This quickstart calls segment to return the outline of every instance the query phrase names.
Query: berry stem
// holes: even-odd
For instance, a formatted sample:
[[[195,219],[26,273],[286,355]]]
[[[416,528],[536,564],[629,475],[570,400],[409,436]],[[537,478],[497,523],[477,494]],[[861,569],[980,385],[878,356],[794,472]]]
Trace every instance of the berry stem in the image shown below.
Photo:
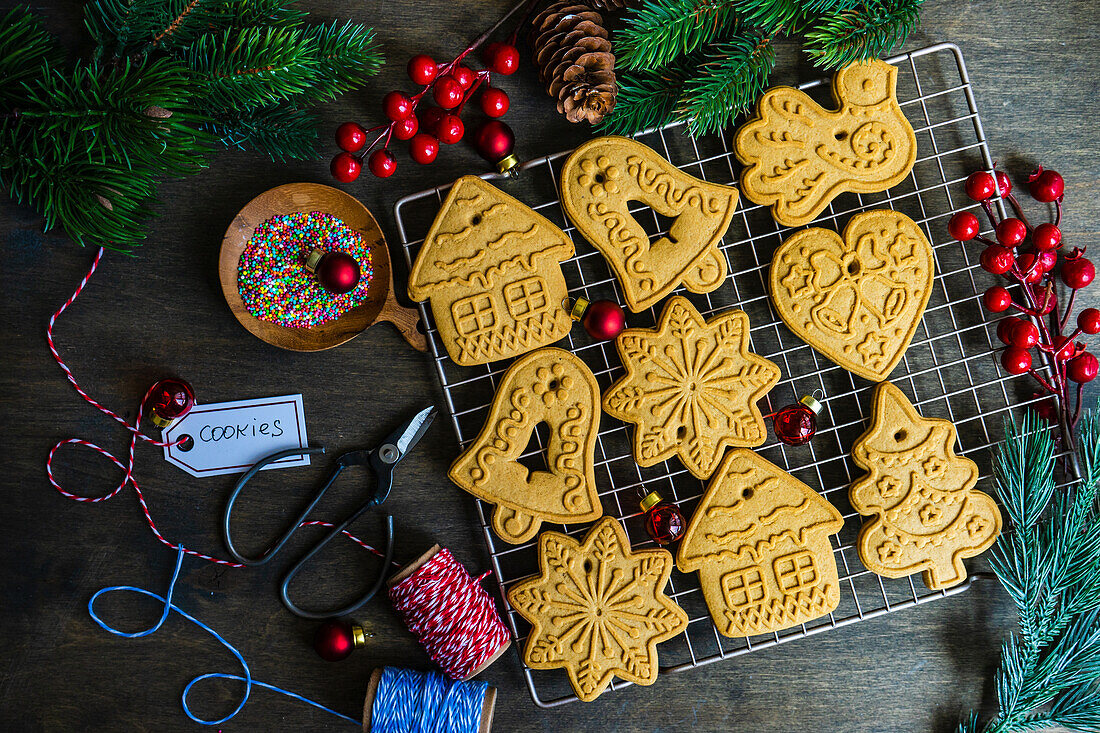
[[[988,199],[981,202],[982,209],[984,210],[990,222],[992,228],[995,230],[998,224],[994,212],[992,202]]]
[[[1033,368],[1027,372],[1041,385],[1041,387],[1051,393],[1057,393],[1056,388],[1049,383]]]
[[[1077,293],[1077,289],[1071,289],[1069,297],[1065,306],[1062,318],[1059,327],[1059,332],[1064,331],[1067,326],[1073,308],[1075,297]],[[1079,328],[1070,339],[1075,338],[1080,332]]]
[[[1013,193],[1009,192],[1004,198],[1008,200],[1016,215],[1024,224],[1029,234],[1033,232],[1033,228],[1023,211],[1018,201]]]
[[[1063,202],[1061,198],[1055,200],[1056,206],[1056,215],[1054,223],[1054,226],[1059,226],[1060,224],[1063,212]]]

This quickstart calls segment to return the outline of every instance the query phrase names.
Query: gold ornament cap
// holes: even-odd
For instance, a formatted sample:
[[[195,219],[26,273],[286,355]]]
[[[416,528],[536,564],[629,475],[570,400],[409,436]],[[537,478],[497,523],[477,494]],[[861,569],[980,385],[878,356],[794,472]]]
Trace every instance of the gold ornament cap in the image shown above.
[[[510,154],[497,162],[497,168],[500,173],[509,175],[512,177],[517,177],[519,172],[514,170],[519,164],[519,160],[515,154]]]
[[[822,403],[812,395],[805,395],[798,401],[811,410],[815,415],[819,415],[823,409]]]
[[[640,501],[640,505],[643,512],[647,511],[657,504],[663,501],[663,497],[656,491],[652,491],[644,498]]]
[[[313,248],[307,256],[304,265],[306,269],[313,273],[326,253],[325,251],[319,248]]]
[[[359,648],[365,645],[368,634],[362,626],[352,625],[351,629],[352,633],[353,648]],[[373,634],[369,634],[369,636],[373,636]]]
[[[566,300],[566,306],[569,311],[570,318],[574,321],[580,321],[582,318],[590,303],[590,301],[582,297],[578,297],[569,304],[569,299]]]

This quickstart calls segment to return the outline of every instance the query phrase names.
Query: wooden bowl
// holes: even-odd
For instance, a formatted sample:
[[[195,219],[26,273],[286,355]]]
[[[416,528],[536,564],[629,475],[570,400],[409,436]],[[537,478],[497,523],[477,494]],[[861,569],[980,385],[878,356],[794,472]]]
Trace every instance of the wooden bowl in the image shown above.
[[[420,351],[426,351],[426,337],[417,329],[418,311],[400,305],[394,297],[392,270],[385,238],[372,214],[355,198],[335,188],[315,183],[292,183],[270,189],[250,201],[237,215],[226,231],[219,256],[219,270],[222,289],[229,307],[243,326],[257,337],[280,348],[297,351],[316,351],[332,348],[348,341],[378,321],[387,321],[394,325],[410,345]],[[258,319],[247,311],[240,294],[237,281],[239,261],[256,227],[274,215],[319,211],[338,217],[350,228],[360,233],[371,249],[373,276],[366,300],[339,318],[311,328],[289,328]]]

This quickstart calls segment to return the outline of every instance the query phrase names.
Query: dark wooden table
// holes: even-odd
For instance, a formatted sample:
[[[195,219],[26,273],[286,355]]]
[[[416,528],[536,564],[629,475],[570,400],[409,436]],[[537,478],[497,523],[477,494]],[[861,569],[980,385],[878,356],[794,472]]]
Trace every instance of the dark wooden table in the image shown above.
[[[55,441],[76,434],[123,454],[125,432],[79,399],[50,358],[43,335],[47,320],[83,274],[92,257],[59,235],[42,236],[40,218],[7,202],[0,204],[3,250],[4,438],[3,591],[4,668],[0,681],[0,716],[8,730],[194,730],[178,705],[184,684],[201,672],[240,672],[234,660],[211,638],[174,616],[157,635],[138,641],[119,640],[96,627],[85,610],[90,595],[105,585],[134,584],[162,592],[174,557],[151,537],[130,490],[106,504],[80,505],[56,495],[43,474],[46,453]],[[254,155],[227,152],[200,176],[162,186],[160,214],[147,244],[133,257],[111,255],[57,330],[60,348],[81,383],[105,404],[130,417],[145,386],[165,374],[190,379],[203,402],[303,392],[311,440],[338,450],[370,443],[383,435],[412,407],[441,399],[431,364],[384,323],[336,350],[311,355],[280,351],[248,335],[233,318],[217,285],[217,253],[225,227],[242,204],[271,186],[295,180],[330,182],[324,161],[279,166]],[[495,730],[708,731],[948,731],[970,706],[990,707],[999,641],[1012,625],[1011,607],[997,585],[983,582],[961,595],[695,671],[663,677],[652,688],[633,688],[551,711],[536,709],[524,688],[518,654],[510,653],[483,677],[500,689]],[[929,0],[907,50],[946,40],[958,43],[965,54],[993,155],[1020,176],[1039,161],[1065,174],[1069,207],[1063,230],[1073,244],[1100,246],[1100,129],[1095,122],[1100,84],[1100,29],[1093,0],[1060,2]],[[286,563],[218,576],[193,561],[185,565],[175,601],[224,634],[245,655],[256,678],[295,690],[353,716],[359,713],[369,671],[383,663],[425,667],[428,660],[383,602],[360,614],[377,633],[366,650],[339,664],[323,663],[309,646],[313,626],[286,613],[274,591]],[[506,0],[345,4],[302,0],[310,11],[374,24],[392,62],[369,87],[326,107],[324,137],[343,119],[373,120],[382,93],[404,82],[404,62],[415,51],[445,57],[497,17]],[[444,420],[402,468],[391,502],[405,554],[438,540],[472,568],[487,562],[472,501],[444,478],[458,447]],[[166,537],[221,554],[218,520],[232,477],[196,480],[165,464],[156,449],[140,447],[137,475]],[[378,215],[399,263],[391,206],[399,196],[484,169],[472,150],[457,146],[428,168],[407,163],[385,183],[367,177],[345,188]],[[504,84],[513,99],[508,117],[525,156],[549,153],[583,140],[589,131],[563,122],[527,67]],[[223,730],[348,730],[324,713],[258,689],[244,711]],[[272,531],[321,471],[317,468],[274,472],[263,480],[271,505],[244,519],[256,534]],[[80,493],[101,494],[119,481],[119,472],[97,455],[75,449],[65,454],[59,478]],[[364,577],[364,556],[344,547],[316,580],[317,592],[347,592],[347,579]],[[159,614],[159,608],[127,598],[106,600],[100,608],[115,623],[141,629]],[[39,4],[51,27],[76,48],[83,42],[77,2]],[[232,710],[242,685],[215,682],[197,691],[195,709],[206,718]],[[791,47],[783,54],[774,81],[796,82],[816,76]],[[331,505],[334,516],[355,500],[355,480],[343,482]]]

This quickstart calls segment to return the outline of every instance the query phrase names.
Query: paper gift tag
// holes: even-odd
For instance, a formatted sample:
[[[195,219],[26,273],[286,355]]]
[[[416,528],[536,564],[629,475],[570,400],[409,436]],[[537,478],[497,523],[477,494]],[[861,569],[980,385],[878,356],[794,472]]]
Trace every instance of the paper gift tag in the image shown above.
[[[166,460],[194,476],[200,477],[245,472],[261,458],[282,450],[308,446],[302,394],[285,396],[197,405],[185,416],[162,431],[162,441],[173,443],[186,436],[192,439],[183,445],[168,445],[164,450]],[[267,465],[263,470],[308,465],[310,456],[293,456]]]

